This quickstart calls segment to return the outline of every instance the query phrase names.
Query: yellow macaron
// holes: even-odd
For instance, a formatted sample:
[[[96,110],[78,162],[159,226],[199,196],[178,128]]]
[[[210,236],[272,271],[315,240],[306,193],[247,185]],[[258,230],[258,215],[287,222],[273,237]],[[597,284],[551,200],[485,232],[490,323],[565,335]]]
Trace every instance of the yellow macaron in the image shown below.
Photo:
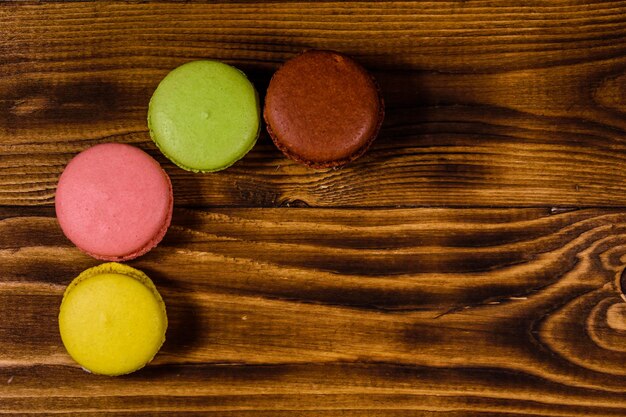
[[[86,370],[93,373],[114,376],[133,372],[143,367],[152,360],[164,342],[168,322],[164,302],[150,278],[142,272],[129,266],[117,263],[106,263],[84,271],[70,283],[64,294],[59,313],[59,327],[62,341],[71,357]]]

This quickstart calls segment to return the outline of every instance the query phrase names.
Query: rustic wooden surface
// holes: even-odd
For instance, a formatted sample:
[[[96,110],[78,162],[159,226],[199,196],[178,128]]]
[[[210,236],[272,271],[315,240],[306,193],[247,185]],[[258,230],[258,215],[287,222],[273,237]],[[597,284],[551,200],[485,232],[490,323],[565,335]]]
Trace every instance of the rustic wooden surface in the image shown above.
[[[626,1],[466,1],[444,2],[270,2],[266,3],[150,2],[0,2],[0,414],[32,415],[407,416],[626,416],[626,304],[621,293],[626,244]],[[367,156],[342,170],[312,171],[284,159],[264,135],[249,156],[222,173],[199,175],[184,172],[162,158],[149,139],[145,121],[148,99],[159,80],[171,69],[191,59],[219,58],[246,70],[262,93],[273,71],[288,58],[307,47],[336,49],[354,56],[378,77],[387,105],[387,117],[380,136]],[[150,366],[134,374],[113,379],[86,374],[69,359],[58,336],[56,315],[64,287],[83,269],[98,264],[64,238],[54,218],[54,190],[59,175],[70,157],[91,145],[111,141],[133,143],[155,156],[173,177],[176,205],[173,225],[159,248],[128,264],[148,272],[163,294],[171,321],[165,346]]]

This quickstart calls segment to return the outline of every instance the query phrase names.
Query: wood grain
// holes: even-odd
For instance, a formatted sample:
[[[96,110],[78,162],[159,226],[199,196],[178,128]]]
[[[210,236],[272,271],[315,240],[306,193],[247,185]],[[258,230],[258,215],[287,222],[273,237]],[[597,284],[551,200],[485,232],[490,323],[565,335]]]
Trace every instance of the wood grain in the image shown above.
[[[447,416],[626,416],[626,159],[626,1],[534,0],[529,2],[474,0],[470,1],[308,2],[110,2],[0,1],[0,414],[20,415],[211,416]],[[378,77],[387,106],[387,117],[379,138],[365,157],[341,170],[312,171],[284,159],[264,134],[252,152],[226,171],[202,176],[184,172],[165,160],[151,143],[145,123],[148,99],[161,78],[171,69],[192,59],[218,58],[246,70],[262,95],[277,66],[305,48],[335,49],[354,56]],[[52,206],[57,179],[69,159],[88,146],[111,141],[136,144],[157,158],[173,179],[176,206],[172,227],[159,247],[129,264],[151,275],[166,301],[170,323],[165,346],[147,369],[124,377],[108,378],[86,374],[68,357],[58,336],[57,312],[65,286],[84,269],[100,263],[78,251],[60,232]]]
[[[546,209],[406,209],[384,210],[302,209],[176,209],[173,225],[160,246],[145,256],[129,263],[151,275],[166,301],[170,323],[166,344],[153,363],[141,372],[121,378],[94,377],[83,372],[67,356],[58,337],[56,316],[64,286],[83,269],[99,263],[75,249],[62,235],[50,208],[5,208],[0,210],[0,263],[3,267],[0,288],[0,411],[26,415],[52,412],[64,415],[94,414],[106,411],[121,415],[180,415],[401,416],[620,416],[626,414],[626,306],[619,293],[626,250],[626,212],[618,210],[580,210],[554,213]]]
[[[626,1],[520,1],[385,2],[269,2],[265,3],[153,2],[128,3],[98,2],[2,2],[0,10],[0,205],[51,205],[56,181],[66,162],[79,151],[98,142],[116,141],[137,144],[159,158],[174,180],[177,204],[189,206],[316,206],[320,207],[395,206],[626,206],[625,120],[626,98]],[[161,158],[148,137],[145,119],[148,100],[160,79],[171,69],[191,59],[211,58],[224,60],[248,72],[262,94],[274,69],[298,52],[310,47],[336,49],[352,55],[373,72],[380,82],[389,112],[379,138],[367,156],[343,170],[312,171],[286,160],[263,135],[258,146],[242,161],[225,172],[201,176],[183,172]]]

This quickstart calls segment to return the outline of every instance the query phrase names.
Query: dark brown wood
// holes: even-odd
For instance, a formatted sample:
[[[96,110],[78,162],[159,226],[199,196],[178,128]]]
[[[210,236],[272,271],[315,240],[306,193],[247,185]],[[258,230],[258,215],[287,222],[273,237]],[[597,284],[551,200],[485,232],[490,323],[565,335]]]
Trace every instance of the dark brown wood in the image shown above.
[[[85,413],[108,410],[127,415],[145,415],[150,412],[225,415],[365,416],[370,415],[618,416],[626,414],[626,305],[620,297],[619,286],[626,251],[626,212],[603,210],[573,211],[555,214],[546,209],[407,209],[385,210],[263,209],[176,210],[172,227],[158,248],[130,264],[150,274],[166,301],[170,323],[166,344],[150,366],[132,375],[115,379],[85,374],[66,354],[58,337],[56,317],[64,286],[83,269],[99,263],[78,251],[62,236],[51,209],[2,209],[1,213],[0,348],[0,411],[24,414],[44,412]]]
[[[51,205],[56,181],[66,162],[79,151],[96,143],[111,141],[134,143],[158,155],[146,132],[147,101],[158,82],[170,69],[192,59],[211,58],[224,60],[248,72],[262,94],[271,75],[279,64],[305,48],[331,48],[350,54],[372,71],[380,82],[388,111],[381,135],[366,157],[344,169],[316,172],[290,162],[263,136],[259,144],[244,160],[225,172],[202,176],[186,173],[161,159],[173,179],[179,205],[258,206],[304,205],[315,206],[626,206],[625,118],[626,66],[626,1],[538,1],[527,3],[500,1],[247,3],[83,2],[0,3],[0,205]]]
[[[402,2],[109,2],[0,1],[0,414],[69,416],[84,415],[147,416],[497,416],[626,416],[626,210],[626,1],[539,0],[531,2],[475,0]],[[224,172],[202,175],[183,172],[162,157],[149,139],[145,120],[148,100],[159,80],[171,69],[191,59],[218,58],[245,70],[262,94],[274,70],[302,48],[332,48],[353,56],[376,75],[386,100],[387,118],[377,142],[363,158],[341,170],[313,171],[285,159],[264,134],[251,154]],[[61,233],[52,209],[56,181],[67,161],[87,146],[110,141],[133,143],[155,156],[173,178],[176,206],[173,225],[160,246],[130,264],[152,276],[166,302],[170,324],[164,348],[148,367],[127,377],[109,378],[85,374],[67,355],[58,336],[57,313],[64,287],[82,270],[100,263],[78,251]]]

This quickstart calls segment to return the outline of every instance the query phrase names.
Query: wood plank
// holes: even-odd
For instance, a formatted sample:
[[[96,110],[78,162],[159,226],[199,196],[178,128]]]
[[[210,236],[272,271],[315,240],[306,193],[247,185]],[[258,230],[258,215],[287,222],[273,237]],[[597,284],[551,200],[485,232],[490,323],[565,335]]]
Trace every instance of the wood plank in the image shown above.
[[[504,0],[461,2],[270,2],[266,3],[152,2],[147,3],[75,2],[0,3],[0,205],[52,205],[56,179],[69,159],[79,151],[98,142],[116,141],[136,144],[158,157],[174,180],[177,204],[188,206],[446,206],[626,206],[625,120],[626,62],[626,1],[535,1],[528,3]],[[171,69],[191,59],[214,58],[234,64],[247,71],[262,93],[279,63],[307,47],[336,49],[352,55],[374,72],[381,85],[389,112],[380,136],[367,156],[343,170],[313,171],[285,160],[264,135],[256,148],[242,161],[226,171],[208,175],[188,174],[162,159],[148,138],[145,120],[148,100],[159,80]]]
[[[175,411],[181,415],[364,416],[368,415],[409,416],[617,416],[626,414],[626,305],[620,296],[619,285],[626,253],[626,211],[590,209],[555,213],[545,209],[395,209],[391,210],[293,209],[252,209],[176,210],[171,230],[157,249],[130,263],[151,275],[166,301],[170,322],[166,344],[151,366],[135,374],[119,378],[96,377],[82,372],[66,355],[57,334],[57,312],[64,286],[83,269],[98,263],[73,247],[61,234],[51,208],[1,208],[0,217],[0,347],[0,413],[81,415],[108,412],[121,415],[165,415]]]

